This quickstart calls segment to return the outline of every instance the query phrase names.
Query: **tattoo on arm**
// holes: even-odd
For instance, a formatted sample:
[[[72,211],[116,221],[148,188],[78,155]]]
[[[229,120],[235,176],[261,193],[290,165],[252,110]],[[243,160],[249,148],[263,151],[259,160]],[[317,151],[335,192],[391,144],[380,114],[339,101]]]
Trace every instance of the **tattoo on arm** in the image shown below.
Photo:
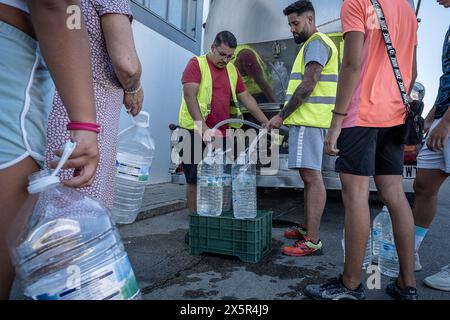
[[[282,119],[286,119],[288,117],[293,113],[306,101],[313,91],[316,85],[319,80],[321,73],[323,69],[323,66],[316,62],[310,62],[306,67],[305,72],[304,79],[300,85],[298,86],[293,95],[285,107],[281,110],[280,115]]]

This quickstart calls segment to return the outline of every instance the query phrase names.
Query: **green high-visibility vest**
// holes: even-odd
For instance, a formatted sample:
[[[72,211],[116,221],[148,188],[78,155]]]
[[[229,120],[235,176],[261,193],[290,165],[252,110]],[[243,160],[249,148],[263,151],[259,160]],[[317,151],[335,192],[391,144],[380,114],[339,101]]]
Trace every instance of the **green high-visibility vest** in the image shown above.
[[[262,70],[264,78],[269,85],[271,85],[272,79],[270,74],[268,71],[266,63],[263,61],[259,55],[254,49],[247,45],[240,45],[235,49],[234,59],[231,61],[234,65],[239,54],[243,50],[249,50],[255,54],[257,62]],[[253,78],[247,75],[246,76],[242,75],[243,80],[246,86],[248,92],[252,95],[261,94],[263,91],[256,82]]]
[[[319,80],[310,96],[297,110],[284,120],[284,124],[289,125],[305,126],[321,128],[330,128],[332,117],[332,111],[335,105],[336,97],[339,62],[339,57],[338,50],[332,40],[326,35],[317,31],[304,44],[297,57],[293,66],[287,91],[285,104],[289,101],[297,88],[303,81],[305,71],[304,50],[310,42],[319,37],[331,49],[331,57],[323,69]]]
[[[206,120],[211,111],[212,91],[213,86],[211,72],[206,56],[198,56],[197,59],[200,67],[201,75],[201,81],[197,97],[202,117]],[[233,118],[244,119],[238,105],[236,91],[238,76],[237,70],[233,64],[228,63],[226,67],[228,73],[234,105],[230,106],[230,117]],[[179,113],[179,123],[180,127],[190,130],[194,130],[195,124],[188,110],[184,95],[182,95],[182,102]],[[242,124],[230,124],[230,127],[234,128],[238,128],[242,127]]]

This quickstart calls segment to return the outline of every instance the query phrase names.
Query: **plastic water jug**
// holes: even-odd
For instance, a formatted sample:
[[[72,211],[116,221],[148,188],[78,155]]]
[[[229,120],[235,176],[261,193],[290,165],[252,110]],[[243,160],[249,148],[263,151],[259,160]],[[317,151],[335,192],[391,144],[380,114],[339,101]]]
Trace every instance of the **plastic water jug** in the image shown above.
[[[383,207],[382,211],[377,214],[372,223],[372,249],[373,257],[372,259],[374,263],[378,264],[378,261],[380,249],[381,232],[382,226],[382,220],[385,219],[386,215],[390,215],[386,206],[383,206]]]
[[[128,224],[134,222],[138,214],[141,207],[146,185],[149,183],[149,175],[154,154],[155,148],[155,144],[149,129],[149,113],[141,111],[134,119],[134,124],[119,134],[118,151],[116,162],[115,191],[114,202],[112,210],[113,217],[116,223],[123,224]]]
[[[218,151],[215,155],[211,150],[204,159],[198,164],[197,173],[197,214],[204,216],[220,216],[222,212],[223,202],[223,175],[224,171],[223,167],[222,154]]]
[[[8,236],[10,252],[17,276],[23,287],[25,296],[31,300],[118,300],[141,299],[140,291],[131,265],[109,211],[99,202],[61,184],[57,175],[58,171],[75,147],[75,143],[68,143],[57,169],[53,171],[43,170],[30,176],[28,190],[31,195],[23,207],[12,227],[12,233]]]
[[[378,267],[381,273],[387,276],[392,277],[397,277],[399,272],[399,263],[398,258],[397,251],[394,239],[392,224],[389,214],[384,214],[381,219],[381,226],[380,249],[379,254]]]
[[[256,165],[249,162],[245,153],[243,151],[239,156],[232,168],[233,212],[235,218],[242,219],[251,219],[257,217],[257,205],[256,182]]]

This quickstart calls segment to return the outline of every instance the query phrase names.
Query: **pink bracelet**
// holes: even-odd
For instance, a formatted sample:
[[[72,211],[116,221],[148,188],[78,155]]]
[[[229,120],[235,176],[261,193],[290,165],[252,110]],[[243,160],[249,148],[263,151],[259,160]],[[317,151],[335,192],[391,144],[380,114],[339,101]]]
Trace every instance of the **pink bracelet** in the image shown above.
[[[76,121],[72,121],[67,124],[67,130],[72,131],[78,130],[82,130],[94,132],[99,133],[100,131],[101,126],[99,124],[95,123],[81,122]]]

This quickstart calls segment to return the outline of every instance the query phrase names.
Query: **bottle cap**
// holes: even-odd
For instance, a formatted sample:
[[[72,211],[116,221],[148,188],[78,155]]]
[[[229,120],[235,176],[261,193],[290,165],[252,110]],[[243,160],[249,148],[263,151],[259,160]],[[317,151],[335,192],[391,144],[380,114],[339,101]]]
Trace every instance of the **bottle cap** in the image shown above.
[[[213,165],[214,163],[214,159],[215,161],[214,157],[215,153],[213,152],[211,148],[209,148],[206,157],[204,157],[203,162],[204,163],[208,165]]]
[[[40,174],[42,177],[31,179],[29,185],[27,189],[30,194],[34,194],[39,193],[51,187],[60,183],[59,177],[57,176],[60,170],[72,153],[76,146],[76,143],[68,141],[65,145],[64,149],[63,154],[55,170],[49,176],[47,170],[42,170],[38,173],[38,177]]]
[[[59,177],[58,177],[50,175],[38,179],[34,181],[30,181],[28,188],[28,193],[33,194],[39,193],[45,190],[50,187],[60,183],[60,181]]]
[[[387,206],[383,206],[382,212],[383,211],[389,212],[388,211],[388,210]]]

